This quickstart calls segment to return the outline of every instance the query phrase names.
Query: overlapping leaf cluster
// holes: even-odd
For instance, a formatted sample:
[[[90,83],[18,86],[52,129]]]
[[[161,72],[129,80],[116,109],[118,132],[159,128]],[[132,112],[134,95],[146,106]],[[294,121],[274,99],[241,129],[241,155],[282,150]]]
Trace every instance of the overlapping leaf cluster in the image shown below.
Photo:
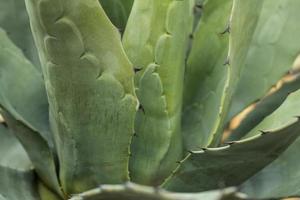
[[[296,0],[102,0],[16,0],[10,1],[0,0],[0,60],[0,112],[3,119],[0,125],[0,200],[30,200],[99,199],[191,200],[206,199],[211,200],[257,198],[278,198],[290,196],[300,196],[299,187],[300,164],[297,158],[300,146],[298,137],[300,133],[300,85],[299,70],[292,65],[300,52],[298,37],[300,30],[298,25],[300,1]],[[254,102],[255,106],[228,138],[223,134],[227,124],[234,116]],[[275,83],[286,74],[290,78],[270,94],[266,95]],[[238,186],[242,191],[237,191],[232,186]]]

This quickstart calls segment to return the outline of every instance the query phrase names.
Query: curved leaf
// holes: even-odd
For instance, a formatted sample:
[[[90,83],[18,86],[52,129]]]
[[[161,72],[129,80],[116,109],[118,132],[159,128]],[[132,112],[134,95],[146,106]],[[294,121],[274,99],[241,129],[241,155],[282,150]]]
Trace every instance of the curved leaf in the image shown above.
[[[224,190],[220,190],[212,191],[201,193],[195,193],[191,194],[187,193],[183,194],[184,193],[173,193],[160,189],[138,185],[132,183],[128,183],[124,185],[103,185],[98,188],[86,192],[75,196],[70,200],[113,200],[117,199],[128,200],[184,200],[228,200],[239,200],[244,199],[242,194],[236,193],[236,190],[233,188],[229,188]]]
[[[33,39],[30,27],[28,16],[25,5],[24,0],[10,0],[8,1],[4,0],[0,0],[0,26],[7,31],[10,38],[17,46],[21,48],[27,58],[31,60],[35,65],[40,70],[40,65],[38,55]]]
[[[300,87],[300,75],[296,74],[295,76],[294,74],[292,80],[284,81],[279,89],[269,95],[268,95],[263,98],[257,103],[256,104],[253,110],[249,113],[247,115],[241,122],[239,126],[235,129],[232,132],[227,140],[228,141],[233,140],[237,140],[243,137],[256,126],[267,116],[270,114],[280,106],[285,100],[289,94],[299,89]]]
[[[205,147],[211,143],[214,133],[218,127],[220,122],[220,117],[219,113],[222,108],[222,97],[224,94],[224,86],[227,79],[226,75],[229,69],[222,64],[226,61],[228,50],[228,34],[222,33],[228,24],[229,22],[229,17],[232,4],[232,0],[211,0],[205,2],[202,16],[193,37],[192,49],[188,59],[185,75],[184,100],[183,115],[182,119],[183,127],[183,131],[186,147],[188,149],[198,149],[202,147]]]
[[[189,35],[192,31],[192,8],[194,4],[193,0],[179,1],[167,0],[163,1],[159,0],[135,0],[123,39],[123,44],[126,52],[135,67],[136,72],[135,79],[137,95],[141,104],[136,118],[135,127],[136,137],[134,137],[132,144],[132,155],[130,165],[131,176],[133,181],[142,184],[159,185],[171,172],[176,166],[176,162],[182,158],[181,128],[180,124],[184,71]]]
[[[26,150],[38,173],[45,183],[49,185],[58,192],[60,192],[59,184],[57,178],[54,153],[52,151],[54,147],[53,146],[52,136],[49,129],[48,112],[48,104],[44,86],[42,76],[24,56],[20,50],[10,41],[4,31],[0,30],[0,109],[2,106],[4,117],[5,119]]]
[[[126,27],[127,22],[134,0],[100,0],[100,2],[103,8],[110,19],[115,26],[122,32],[125,30],[125,25]]]
[[[40,57],[45,78],[50,107],[50,119],[55,138],[60,166],[59,172],[62,186],[67,195],[84,191],[97,186],[101,183],[114,184],[129,180],[128,168],[129,156],[129,146],[133,133],[133,127],[137,104],[134,92],[132,67],[122,48],[119,33],[110,22],[97,0],[25,0]]]
[[[253,29],[254,33],[251,44],[247,50],[247,56],[245,60],[242,74],[233,98],[228,118],[230,119],[239,112],[261,97],[287,72],[292,68],[293,63],[300,52],[299,40],[300,26],[297,26],[300,15],[298,11],[300,4],[299,0],[288,0],[284,1],[278,0],[264,0],[261,12],[257,25]]]
[[[229,145],[217,148],[210,148],[195,152],[191,152],[181,163],[181,164],[164,185],[164,187],[173,191],[188,192],[202,191],[219,188],[221,186],[225,187],[238,185],[242,183],[274,160],[295,141],[300,134],[300,121],[296,120],[283,128],[267,132],[268,133],[263,132],[251,138],[230,143]]]
[[[39,198],[36,189],[33,167],[26,153],[20,144],[17,140],[1,122],[0,127],[0,182],[0,199],[11,200],[18,200],[22,199],[31,200],[39,200]]]
[[[300,149],[300,139],[297,139],[281,156],[272,163],[262,170],[255,176],[246,182],[242,186],[242,190],[249,194],[252,198],[277,198],[291,196],[300,196],[299,186],[300,182],[299,175],[300,177],[300,163],[298,158]],[[246,137],[248,137],[255,134],[255,130],[259,130],[262,129],[267,131],[271,129],[276,128],[284,124],[288,124],[296,120],[294,116],[300,116],[299,105],[300,107],[300,91],[292,93],[276,111],[266,118],[249,133]]]

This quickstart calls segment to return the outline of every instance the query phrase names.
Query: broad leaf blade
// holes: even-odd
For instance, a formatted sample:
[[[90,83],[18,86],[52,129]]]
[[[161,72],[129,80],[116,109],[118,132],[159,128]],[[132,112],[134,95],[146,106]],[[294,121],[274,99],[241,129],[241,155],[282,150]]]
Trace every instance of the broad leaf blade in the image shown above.
[[[100,0],[100,2],[103,8],[110,19],[115,26],[122,32],[124,31],[126,26],[127,22],[134,0]]]
[[[226,200],[239,200],[244,199],[243,196],[237,193],[234,188],[229,188],[224,190],[220,190],[212,191],[201,193],[195,193],[191,194],[187,193],[183,194],[184,193],[173,193],[159,189],[139,185],[131,183],[128,183],[124,185],[104,185],[97,188],[75,196],[70,200],[115,200],[119,199],[126,200],[182,200]]]
[[[192,49],[188,59],[185,75],[184,100],[183,115],[182,119],[183,127],[183,131],[186,147],[188,149],[195,149],[205,147],[211,143],[216,128],[218,128],[220,121],[220,109],[222,109],[221,102],[224,91],[224,86],[228,78],[226,74],[230,73],[228,67],[223,65],[227,58],[228,50],[228,33],[222,33],[226,28],[228,26],[230,13],[232,4],[232,0],[211,0],[204,3],[203,13],[193,37]]]
[[[251,44],[247,50],[247,56],[244,63],[244,68],[237,88],[234,95],[229,114],[228,120],[255,101],[259,99],[286,73],[292,68],[294,62],[300,51],[299,40],[300,28],[297,24],[300,17],[299,9],[300,3],[298,0],[288,0],[284,1],[278,0],[264,0],[260,16],[256,27],[253,27],[254,33]]]
[[[133,127],[137,104],[134,92],[132,67],[122,48],[119,33],[109,20],[97,0],[80,0],[76,1],[70,0],[47,0],[43,1],[35,0],[25,0],[36,42],[39,51],[45,78],[50,107],[50,116],[60,163],[60,178],[64,191],[68,194],[85,191],[102,183],[113,184],[120,183],[128,180],[129,144],[134,131]]]
[[[136,89],[140,104],[140,108],[137,115],[135,125],[136,138],[135,136],[132,143],[132,156],[130,164],[131,175],[134,182],[143,184],[158,185],[171,173],[172,169],[176,167],[176,161],[180,160],[182,156],[181,128],[180,124],[185,61],[189,35],[192,31],[192,24],[193,20],[192,9],[194,2],[190,0],[182,1],[164,0],[135,0],[123,39],[123,43],[126,52],[133,64],[136,70],[135,81]]]
[[[261,171],[255,176],[246,182],[242,186],[242,190],[249,194],[250,197],[257,198],[277,198],[289,196],[300,196],[299,186],[300,182],[299,180],[300,172],[300,163],[298,158],[300,149],[300,139],[297,139],[280,157]],[[267,131],[271,129],[276,128],[284,124],[288,124],[296,120],[294,116],[300,116],[299,105],[300,107],[300,91],[292,93],[276,111],[266,118],[245,137],[248,137],[255,134],[256,130],[265,130]]]
[[[0,106],[4,109],[0,112],[3,113],[5,119],[27,152],[41,179],[60,194],[60,190],[55,167],[55,160],[53,150],[53,144],[52,137],[49,130],[48,111],[48,104],[43,81],[41,75],[24,56],[20,50],[10,41],[4,31],[0,30]]]
[[[38,194],[36,192],[35,178],[34,176],[33,167],[26,153],[20,144],[17,140],[7,128],[2,124],[0,124],[0,179],[0,200],[1,196],[6,200],[18,200],[22,199],[31,200],[39,200]]]
[[[219,188],[220,186],[231,186],[238,185],[242,183],[274,160],[295,141],[300,134],[300,121],[298,120],[287,125],[283,128],[271,131],[267,133],[261,133],[254,137],[244,140],[234,142],[224,147],[204,149],[198,152],[191,152],[182,162],[182,163],[169,179],[164,186],[168,189],[175,191],[188,192],[202,191]]]
[[[40,65],[36,48],[35,46],[30,28],[28,16],[26,9],[25,4],[23,0],[0,0],[0,26],[8,32],[10,38],[17,46],[21,48],[27,58],[31,60],[35,65],[40,70]]]

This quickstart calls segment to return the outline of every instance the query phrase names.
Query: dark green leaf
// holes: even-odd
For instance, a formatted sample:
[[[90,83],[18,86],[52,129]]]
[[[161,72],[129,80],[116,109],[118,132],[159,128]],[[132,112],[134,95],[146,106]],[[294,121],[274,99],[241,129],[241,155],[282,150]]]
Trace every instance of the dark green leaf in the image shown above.
[[[110,19],[115,26],[122,32],[126,29],[125,28],[134,0],[100,0],[100,2],[103,8]]]

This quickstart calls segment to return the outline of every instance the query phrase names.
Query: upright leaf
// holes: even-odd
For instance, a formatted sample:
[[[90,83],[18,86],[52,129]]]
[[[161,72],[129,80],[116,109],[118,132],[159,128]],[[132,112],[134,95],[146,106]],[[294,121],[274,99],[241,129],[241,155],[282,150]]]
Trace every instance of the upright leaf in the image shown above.
[[[185,75],[184,100],[183,115],[182,120],[184,137],[187,150],[188,149],[195,149],[205,147],[211,143],[214,133],[219,126],[220,122],[220,114],[222,107],[222,97],[224,94],[224,86],[228,78],[228,67],[223,65],[226,60],[228,52],[228,35],[226,32],[222,33],[226,28],[228,26],[230,13],[232,4],[232,0],[211,0],[205,2],[202,16],[193,37],[192,49],[188,59]]]
[[[34,37],[39,51],[45,78],[50,107],[50,118],[60,163],[60,178],[63,188],[67,195],[84,191],[103,183],[115,184],[129,180],[128,168],[129,156],[129,145],[133,132],[133,126],[137,104],[134,92],[132,67],[122,48],[119,34],[115,27],[111,24],[97,0],[26,0],[26,4],[29,14]]]
[[[288,0],[284,1],[278,0],[262,0],[263,5],[257,25],[252,28],[254,32],[251,44],[247,50],[247,56],[243,64],[244,65],[240,80],[237,88],[235,91],[228,118],[229,119],[248,106],[265,95],[270,88],[287,72],[291,69],[294,62],[300,51],[300,47],[298,44],[300,41],[300,26],[297,25],[300,17],[299,9],[300,5],[300,1],[296,0]],[[244,23],[248,25],[248,21]],[[247,31],[243,31],[244,34]]]
[[[190,0],[180,1],[167,0],[163,1],[159,0],[135,0],[123,39],[123,43],[127,54],[132,62],[136,71],[135,79],[137,95],[140,103],[140,108],[137,114],[135,126],[136,137],[134,137],[132,145],[132,155],[130,165],[131,176],[133,181],[143,184],[157,185],[161,183],[176,165],[176,161],[180,160],[182,156],[181,128],[180,123],[185,61],[189,35],[192,30],[192,9],[194,2]]]
[[[300,196],[299,186],[300,182],[299,178],[300,174],[300,163],[299,159],[300,143],[299,137],[281,156],[272,163],[262,170],[256,175],[242,185],[242,190],[248,194],[252,198],[278,198],[290,196]],[[292,123],[297,120],[295,116],[300,116],[300,110],[298,109],[300,106],[300,91],[292,93],[276,111],[266,118],[249,133],[246,137],[249,137],[257,132],[256,130],[263,130],[268,131],[275,128],[288,124]],[[283,139],[282,142],[283,142],[287,139]]]

